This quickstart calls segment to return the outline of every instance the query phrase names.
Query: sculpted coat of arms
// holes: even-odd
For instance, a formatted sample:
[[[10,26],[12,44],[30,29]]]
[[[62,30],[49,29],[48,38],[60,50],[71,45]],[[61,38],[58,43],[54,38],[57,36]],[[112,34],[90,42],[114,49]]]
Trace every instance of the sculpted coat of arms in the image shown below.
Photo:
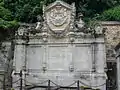
[[[45,8],[47,8],[45,12],[45,16],[47,25],[50,31],[57,33],[61,33],[64,32],[69,29],[70,22],[71,16],[72,11],[71,13],[72,10],[71,7],[68,7],[63,4],[62,5],[60,1],[56,1],[56,3],[53,3],[55,4],[48,7]]]
[[[50,11],[50,15],[49,19],[51,23],[51,24],[57,27],[62,26],[65,22],[66,24],[68,17],[67,19],[68,14],[67,16],[67,12],[66,8],[64,8],[60,6],[56,6],[55,8]]]

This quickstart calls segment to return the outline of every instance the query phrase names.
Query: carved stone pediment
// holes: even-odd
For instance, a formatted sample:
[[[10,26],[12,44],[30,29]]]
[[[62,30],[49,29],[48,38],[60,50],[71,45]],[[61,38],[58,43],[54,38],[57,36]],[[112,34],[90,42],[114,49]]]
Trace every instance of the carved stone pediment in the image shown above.
[[[50,6],[45,7],[44,5],[44,18],[46,26],[45,24],[46,27],[47,25],[47,30],[49,30],[51,32],[58,34],[62,34],[67,31],[70,30],[70,25],[72,16],[73,10],[74,9],[72,5],[71,6],[61,1],[58,1],[54,2],[55,3],[48,5]]]
[[[17,33],[16,36],[17,37],[19,36],[20,38],[27,37],[35,37],[43,38],[43,42],[44,41],[46,42],[48,37],[50,37],[50,36],[58,38],[67,37],[70,39],[70,42],[74,42],[75,38],[78,37],[80,38],[85,37],[90,37],[99,36],[97,35],[102,36],[102,29],[101,27],[93,26],[94,22],[93,24],[91,24],[90,28],[87,27],[82,19],[83,16],[82,13],[79,13],[76,18],[76,12],[75,3],[74,3],[70,5],[62,1],[57,1],[47,6],[44,5],[43,8],[43,17],[39,15],[37,16],[38,22],[34,25],[36,25],[36,27],[33,25],[21,25],[23,26],[19,28]],[[26,27],[23,27],[24,26]]]

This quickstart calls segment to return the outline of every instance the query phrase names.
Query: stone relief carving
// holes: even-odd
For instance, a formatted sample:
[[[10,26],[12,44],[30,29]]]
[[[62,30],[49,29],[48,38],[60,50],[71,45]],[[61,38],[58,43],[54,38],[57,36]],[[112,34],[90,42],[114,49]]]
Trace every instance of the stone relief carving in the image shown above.
[[[35,30],[35,24],[29,24],[23,23],[21,24],[20,22],[20,27],[18,29],[15,34],[16,40],[17,38],[22,39],[26,41],[30,40],[29,39],[30,34],[31,35],[35,35],[37,32],[37,30]]]
[[[49,19],[52,24],[57,27],[59,27],[63,25],[63,24],[67,22],[68,17],[66,16],[68,16],[67,9],[62,7],[62,6],[59,5],[54,8],[56,9],[51,10],[49,14],[50,14],[50,18]]]
[[[57,1],[53,3],[48,6],[43,5],[43,16],[38,15],[37,17],[38,21],[36,24],[32,25],[27,24],[25,25],[21,25],[16,34],[16,35],[18,38],[17,34],[18,35],[21,37],[27,36],[31,37],[32,35],[32,37],[37,36],[43,39],[44,42],[46,42],[48,37],[50,36],[59,38],[68,37],[70,42],[74,42],[76,36],[77,37],[90,37],[92,36],[94,31],[95,31],[95,34],[100,35],[102,34],[102,29],[104,29],[98,26],[96,26],[94,30],[90,28],[87,28],[85,25],[84,21],[82,19],[83,16],[80,12],[78,15],[77,19],[75,19],[76,15],[76,12],[75,3],[71,4],[73,5],[66,4],[65,2],[59,1]]]
[[[67,33],[67,36],[69,36],[69,40],[71,43],[74,42],[75,38],[75,33],[71,31],[72,32]]]
[[[96,34],[100,35],[103,34],[103,30],[102,26],[98,25],[96,25],[95,28]]]
[[[44,24],[48,25],[47,29],[53,34],[51,35],[54,35],[58,37],[64,36],[61,34],[63,34],[67,31],[70,30],[71,27],[73,30],[72,22],[71,24],[72,12],[73,10],[71,9],[75,9],[74,8],[68,5],[67,4],[60,1],[57,1],[54,3],[55,4],[47,7],[44,7],[44,18],[46,21]]]
[[[76,24],[76,28],[77,30],[75,31],[81,31],[81,33],[84,29],[85,24],[83,20],[82,19],[83,15],[80,13],[78,16],[78,18],[75,23]]]
[[[17,38],[26,39],[26,30],[25,32],[26,28],[27,27],[19,27],[18,30],[15,35],[16,37]]]
[[[42,16],[38,15],[37,18],[38,21],[36,26],[35,29],[38,30],[42,31],[41,28],[42,30],[43,24],[43,20]]]
[[[44,62],[42,68],[43,72],[47,71],[47,63]]]
[[[17,35],[22,36],[24,35],[25,29],[24,27],[20,27],[18,30]]]
[[[49,34],[45,32],[42,33],[42,38],[44,42],[47,42],[47,37],[48,39]]]
[[[39,30],[43,27],[41,27],[41,22],[37,22],[37,25],[35,29],[38,30]]]

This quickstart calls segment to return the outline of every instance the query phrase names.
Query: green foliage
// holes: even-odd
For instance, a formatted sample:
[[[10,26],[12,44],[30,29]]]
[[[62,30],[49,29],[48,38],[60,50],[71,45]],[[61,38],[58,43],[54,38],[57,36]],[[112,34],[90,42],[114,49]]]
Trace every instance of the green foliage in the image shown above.
[[[1,18],[5,20],[9,20],[8,21],[12,20],[11,12],[7,9],[3,8],[5,7],[0,7],[0,13],[1,11],[0,15],[0,19]]]
[[[5,8],[4,5],[4,4],[3,0],[0,0],[0,28],[6,29],[11,28],[15,26],[16,28],[17,23],[14,19],[10,10]]]
[[[115,7],[114,7],[108,10],[106,10],[101,14],[102,15],[98,17],[98,19],[106,21],[120,21],[120,5]]]
[[[12,13],[15,18],[16,19],[21,22],[23,22],[32,23],[37,21],[36,17],[38,14],[42,14],[42,10],[43,2],[38,0],[5,0],[5,7],[9,9]]]
[[[73,2],[75,2],[77,11],[77,13],[82,12],[85,17],[85,19],[89,19],[95,17],[97,13],[98,14],[101,14],[103,11],[113,7],[120,4],[120,0],[64,0],[64,1],[72,3]]]
[[[48,4],[53,2],[57,0],[4,0],[5,4],[5,7],[9,9],[12,13],[12,14],[15,18],[16,19],[21,22],[33,23],[37,21],[37,20],[36,16],[40,14],[41,16],[42,14],[42,8],[43,4],[49,5]],[[118,0],[62,0],[70,4],[74,2],[75,2],[76,7],[77,11],[77,13],[78,13],[82,12],[84,15],[86,20],[87,19],[94,17],[97,14],[99,14],[105,10],[110,8],[118,4],[120,4],[120,1]]]
[[[9,36],[8,33],[9,32],[14,32],[12,31],[7,31],[10,30],[15,30],[18,25],[18,22],[15,20],[14,19],[10,10],[4,7],[4,3],[3,0],[0,0],[0,41],[6,38],[6,36]],[[9,33],[10,34],[12,33]]]
[[[6,21],[0,18],[0,29],[7,29],[5,30],[10,29],[12,29],[18,26],[18,22],[14,20],[12,21]]]

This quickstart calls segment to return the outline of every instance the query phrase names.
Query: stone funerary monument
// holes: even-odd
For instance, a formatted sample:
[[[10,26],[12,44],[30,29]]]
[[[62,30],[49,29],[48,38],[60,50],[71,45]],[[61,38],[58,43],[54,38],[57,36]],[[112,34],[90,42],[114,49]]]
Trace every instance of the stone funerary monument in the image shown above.
[[[21,25],[16,33],[15,43],[14,60],[14,64],[13,62],[14,69],[12,77],[14,82],[20,79],[20,75],[19,74],[21,70],[22,74],[22,89],[25,90],[46,90],[49,86],[51,90],[60,90],[58,89],[67,90],[71,88],[72,88],[76,90],[78,86],[79,84],[79,86],[78,90],[81,88],[86,87],[95,89],[106,90],[106,75],[105,71],[106,65],[106,60],[105,47],[104,36],[101,28],[96,29],[96,31],[93,30],[89,28],[85,28],[84,23],[81,18],[77,19],[76,18],[76,9],[74,3],[71,5],[61,1],[57,1],[47,6],[43,6],[43,21],[41,17],[38,17],[39,19],[36,26]],[[19,80],[18,82],[13,84],[13,88],[15,88],[15,90],[19,90],[21,83]],[[97,37],[94,36],[96,35]]]

